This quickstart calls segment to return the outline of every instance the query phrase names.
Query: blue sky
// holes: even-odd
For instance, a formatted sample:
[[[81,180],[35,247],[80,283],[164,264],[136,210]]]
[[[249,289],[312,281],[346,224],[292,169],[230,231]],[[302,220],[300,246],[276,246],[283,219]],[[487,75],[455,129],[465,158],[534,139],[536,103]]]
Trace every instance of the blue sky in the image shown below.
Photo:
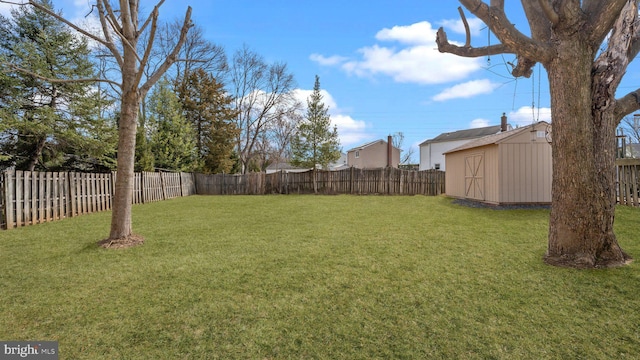
[[[204,29],[208,40],[224,47],[229,57],[244,44],[271,62],[285,62],[301,90],[312,90],[315,74],[319,76],[332,119],[337,126],[344,151],[355,146],[381,138],[395,132],[404,132],[405,147],[412,146],[417,150],[413,161],[418,161],[417,148],[419,143],[445,132],[499,124],[502,113],[506,113],[512,125],[526,125],[538,120],[549,120],[549,92],[545,71],[536,65],[532,78],[514,80],[509,74],[509,62],[515,62],[513,54],[469,59],[438,53],[435,40],[437,28],[444,25],[450,40],[463,43],[465,39],[457,8],[459,3],[454,1],[397,0],[305,1],[281,0],[196,0],[188,1],[166,0],[160,11],[160,19],[171,20],[184,16],[188,4],[193,7],[193,21]],[[81,18],[88,13],[88,0],[54,0],[54,6],[70,18]],[[485,26],[467,13],[472,27],[472,45],[480,47],[497,41],[489,37]],[[521,31],[527,33],[519,2],[508,2],[507,13]],[[142,0],[143,8],[150,10],[156,2]],[[637,65],[633,77],[638,84]]]

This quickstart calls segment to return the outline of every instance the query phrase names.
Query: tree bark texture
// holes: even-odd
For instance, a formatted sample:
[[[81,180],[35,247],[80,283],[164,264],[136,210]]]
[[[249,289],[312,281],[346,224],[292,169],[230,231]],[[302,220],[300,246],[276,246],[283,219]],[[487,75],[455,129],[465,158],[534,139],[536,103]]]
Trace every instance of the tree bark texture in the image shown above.
[[[131,208],[134,180],[135,148],[136,138],[137,122],[139,107],[139,98],[136,93],[137,88],[133,88],[123,94],[121,106],[121,117],[118,131],[119,137],[118,141],[117,170],[113,203],[112,210],[112,218],[109,239],[113,240],[127,238],[132,234],[131,213]]]
[[[585,39],[574,38],[560,39],[556,58],[546,66],[551,90],[553,129],[553,165],[552,208],[550,218],[548,246],[544,261],[553,265],[583,268],[619,266],[625,264],[630,258],[620,248],[613,230],[616,199],[615,184],[615,136],[616,120],[613,113],[614,107],[600,106],[614,101],[613,94],[594,94],[592,72],[594,53],[585,44]]]

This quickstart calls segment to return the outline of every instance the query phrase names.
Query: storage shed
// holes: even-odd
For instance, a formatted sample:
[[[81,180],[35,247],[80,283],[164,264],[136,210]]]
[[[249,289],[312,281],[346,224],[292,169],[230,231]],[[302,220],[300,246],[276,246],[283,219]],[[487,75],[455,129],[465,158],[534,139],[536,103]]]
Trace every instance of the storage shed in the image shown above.
[[[551,126],[543,121],[531,125],[483,137],[446,152],[446,194],[452,197],[479,201],[491,204],[551,204],[552,156],[550,141]]]

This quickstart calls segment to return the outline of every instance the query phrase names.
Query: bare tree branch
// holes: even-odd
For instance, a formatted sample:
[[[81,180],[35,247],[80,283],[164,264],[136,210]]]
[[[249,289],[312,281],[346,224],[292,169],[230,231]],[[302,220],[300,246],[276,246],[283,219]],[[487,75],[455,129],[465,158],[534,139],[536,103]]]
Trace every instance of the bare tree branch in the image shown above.
[[[464,57],[477,57],[507,53],[516,53],[506,46],[501,44],[477,48],[465,46],[459,46],[449,43],[446,33],[442,27],[437,32],[436,42],[438,46],[438,50],[442,53],[449,53]]]
[[[458,46],[449,43],[446,33],[443,28],[438,29],[436,40],[439,52],[449,53],[465,57],[476,57],[509,53],[518,54],[518,64],[514,67],[512,74],[517,77],[521,76],[528,77],[532,74],[532,69],[536,62],[546,63],[552,58],[553,54],[551,47],[544,41],[537,41],[526,36],[517,30],[504,13],[504,0],[491,0],[491,7],[479,0],[459,0],[463,5],[472,13],[482,20],[496,36],[500,40],[501,44],[475,48],[470,46],[470,36],[468,32],[466,46]],[[549,37],[544,31],[536,31],[544,37]],[[460,9],[462,20],[466,23],[464,15]],[[537,8],[530,11],[540,11]]]
[[[516,53],[515,49],[518,49],[518,54],[536,62],[546,63],[551,59],[553,55],[551,47],[544,43],[536,41],[525,35],[515,28],[511,21],[507,18],[502,8],[498,7],[490,7],[481,0],[460,0],[461,3],[473,14],[479,18],[484,22],[500,41],[503,45],[510,49],[509,53]]]
[[[124,45],[128,47],[132,50],[132,54],[134,54],[138,61],[142,61],[141,60],[138,55],[137,50],[129,41],[124,29],[129,28],[124,25],[125,23],[123,18],[123,26],[119,26],[115,13],[111,7],[108,0],[98,0],[98,3],[102,3],[106,10],[107,15],[106,18],[107,22],[111,25],[111,27],[116,33]],[[103,27],[103,31],[105,34],[109,33],[108,28]],[[120,12],[123,12],[122,8]]]
[[[29,75],[38,79],[46,81],[52,83],[89,83],[102,82],[120,86],[120,84],[114,81],[108,79],[96,78],[70,79],[56,79],[43,76],[26,69],[20,67],[10,63],[3,62],[2,65],[15,70],[22,73]]]
[[[99,0],[95,3],[98,9],[98,13],[103,33],[105,40],[104,45],[110,52],[116,60],[116,61],[121,69],[123,65],[123,59],[118,50],[112,38],[108,20],[107,17],[109,14],[113,14],[113,12],[105,11],[105,5],[102,0]],[[110,9],[110,6],[107,4],[108,7],[106,9]],[[111,25],[112,28],[115,25]]]
[[[136,38],[139,36],[136,32],[136,28],[137,29],[132,13],[131,14],[132,8],[137,8],[139,4],[139,0],[128,0],[124,1],[120,1],[120,21],[122,24],[122,36],[129,38]],[[106,6],[109,6],[109,0],[103,0],[106,4]],[[126,4],[126,7],[121,5]],[[135,47],[133,50],[135,51]]]
[[[618,119],[618,124],[624,116],[640,109],[640,88],[635,90],[616,100],[615,109],[615,118]]]
[[[458,10],[462,20],[465,29],[466,39],[464,47],[467,48],[471,47],[471,37],[469,25],[462,7],[458,7]]]
[[[147,80],[140,89],[141,94],[143,95],[147,93],[149,89],[153,86],[167,70],[176,60],[182,46],[186,39],[188,31],[193,25],[191,21],[192,8],[189,6],[186,13],[183,23],[178,42],[171,53],[169,54],[165,60]],[[157,26],[157,24],[153,24],[152,26]]]
[[[147,68],[147,64],[155,41],[155,36],[157,28],[157,21],[159,13],[158,7],[156,6],[153,11],[147,19],[147,24],[150,18],[152,19],[151,24],[151,28],[149,38],[147,42],[147,46],[143,55],[143,57],[140,63],[140,68],[143,69]],[[142,77],[144,72],[140,71],[137,75],[136,83],[140,83]],[[138,33],[141,34],[140,30]]]
[[[8,1],[4,0],[0,0],[0,3],[4,3],[12,5],[16,5],[21,6],[28,5],[28,3],[18,2]]]
[[[635,2],[635,0],[600,0],[596,1],[590,1],[583,5],[583,10],[588,10],[586,13],[588,17],[589,27],[592,28],[591,35],[591,40],[594,47],[599,47],[609,33],[611,28],[617,19],[623,8],[627,2]]]
[[[31,0],[27,3],[13,3],[6,1],[0,1],[0,3],[5,3],[19,5],[23,6],[28,4],[45,13],[53,17],[69,26],[83,35],[101,44],[107,46],[105,40],[100,38],[89,32],[81,28],[64,18],[58,14],[37,2]]]
[[[595,106],[605,108],[611,105],[609,100],[604,99],[614,99],[615,92],[625,73],[630,61],[628,54],[633,38],[636,32],[636,22],[638,15],[638,8],[635,0],[630,0],[624,7],[619,14],[617,20],[613,26],[606,51],[602,52],[593,65],[592,75],[593,73],[592,90],[594,99],[603,99],[599,102],[595,102]]]
[[[145,22],[140,28],[138,32],[140,34],[144,32],[147,26],[149,26],[150,23],[152,18],[150,15]],[[161,0],[154,8],[154,11],[159,11],[159,7],[163,4],[165,0]]]
[[[548,0],[538,0],[539,4],[547,18],[553,25],[557,24],[559,21],[559,17]]]
[[[97,1],[102,4],[106,12],[102,11],[101,12],[105,14],[109,23],[110,23],[112,27],[118,34],[122,34],[122,28],[119,23],[116,14],[115,16],[115,12],[108,1],[100,0]]]
[[[534,41],[546,43],[550,41],[551,37],[551,33],[553,25],[544,12],[539,1],[522,1],[521,3],[524,10],[531,32],[531,36]]]

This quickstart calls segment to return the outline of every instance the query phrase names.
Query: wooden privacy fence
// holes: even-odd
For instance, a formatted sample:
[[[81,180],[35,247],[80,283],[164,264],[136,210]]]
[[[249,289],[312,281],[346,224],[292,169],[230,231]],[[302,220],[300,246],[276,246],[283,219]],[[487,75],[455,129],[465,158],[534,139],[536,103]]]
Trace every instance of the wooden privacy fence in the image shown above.
[[[83,214],[111,210],[116,173],[32,172],[11,170],[0,173],[0,229],[7,229],[52,221]],[[144,172],[135,174],[132,203],[136,204],[152,202],[195,194],[210,195],[244,194],[249,195],[307,193],[314,193],[314,171],[299,173],[280,172],[271,174],[257,173],[242,175],[174,173],[160,173]],[[444,193],[445,172],[432,170],[419,172],[392,168],[372,169],[361,169],[351,168],[340,171],[317,171],[315,175],[318,192],[324,194],[378,194],[401,195],[438,195]]]
[[[378,194],[401,195],[439,195],[445,193],[445,172],[435,170],[421,171],[402,170],[393,168],[365,169],[351,168],[339,171],[315,171],[318,193],[327,194]],[[254,173],[243,175],[234,175],[216,174],[208,175],[196,174],[196,193],[204,195],[224,195],[239,194],[250,195],[273,194],[308,193],[314,193],[314,171],[305,172],[278,172],[269,174],[261,173]]]
[[[7,171],[0,174],[0,228],[7,229],[57,220],[89,213],[111,210],[116,173],[95,174],[91,173]],[[157,173],[146,172],[135,174],[132,203],[136,204],[156,201],[195,194],[194,175],[189,173]]]
[[[618,200],[619,204],[630,206],[640,206],[640,159],[617,159],[616,162],[617,175],[618,185],[617,183]]]

